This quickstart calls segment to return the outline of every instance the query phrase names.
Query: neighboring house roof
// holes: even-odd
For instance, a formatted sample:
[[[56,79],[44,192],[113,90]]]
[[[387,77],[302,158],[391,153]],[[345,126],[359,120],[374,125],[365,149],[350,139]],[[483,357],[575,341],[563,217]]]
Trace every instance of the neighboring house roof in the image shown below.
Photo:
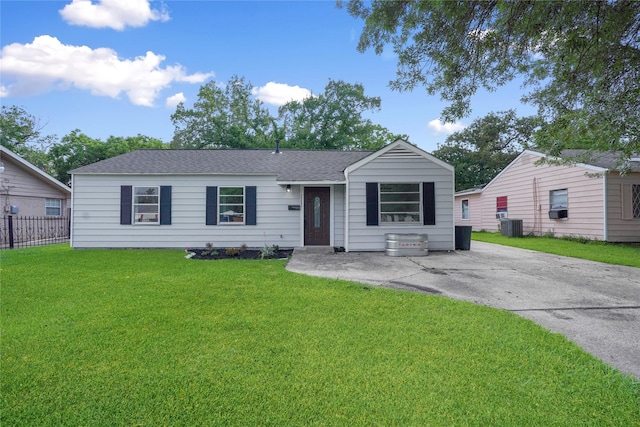
[[[487,184],[483,186],[459,191],[455,193],[455,196],[460,196],[481,193],[487,188],[491,186],[501,175],[519,161],[521,157],[528,154],[542,158],[548,158],[552,160],[561,161],[563,159],[575,161],[579,161],[579,163],[575,163],[574,166],[581,167],[597,173],[605,173],[609,171],[616,171],[620,170],[620,165],[619,161],[621,157],[621,152],[597,152],[590,150],[576,150],[563,150],[561,154],[560,158],[554,158],[543,153],[530,150],[525,150],[518,156]],[[632,160],[626,163],[629,172],[640,172],[640,154],[632,156]]]
[[[635,154],[632,156],[630,161],[621,162],[622,154],[621,152],[600,152],[588,150],[563,150],[561,153],[561,157],[567,159],[575,160],[581,163],[602,168],[611,171],[617,171],[623,169],[623,167],[630,172],[640,172],[640,154]]]
[[[463,190],[461,190],[455,193],[455,196],[458,196],[476,194],[481,193],[483,189],[486,186],[482,185],[480,186],[479,186]]]
[[[69,171],[70,174],[209,174],[236,175],[275,175],[278,181],[284,182],[325,181],[345,181],[344,171],[346,167],[370,155],[373,151],[341,151],[325,150],[321,151],[305,150],[283,150],[277,154],[270,150],[243,150],[221,149],[180,150],[146,149],[128,153]]]
[[[60,191],[61,191],[71,196],[71,188],[56,179],[24,159],[4,146],[0,146],[0,160],[8,158],[18,164],[21,169],[43,181]]]

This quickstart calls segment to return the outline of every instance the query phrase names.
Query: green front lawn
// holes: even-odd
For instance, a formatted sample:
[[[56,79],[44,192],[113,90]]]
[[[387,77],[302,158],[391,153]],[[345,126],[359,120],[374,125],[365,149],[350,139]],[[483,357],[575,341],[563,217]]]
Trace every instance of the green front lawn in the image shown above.
[[[640,246],[634,245],[613,244],[604,242],[577,238],[573,239],[528,236],[520,238],[512,238],[503,236],[499,233],[485,232],[472,232],[472,240],[480,241],[515,247],[548,253],[619,265],[635,267],[640,267]]]
[[[284,270],[285,261],[198,261],[185,259],[183,252],[175,250],[72,250],[62,245],[1,252],[1,424],[8,426],[58,425],[185,425],[346,425],[435,425],[520,426],[583,425],[640,426],[640,383],[610,368],[565,339],[511,313],[439,297],[294,274]]]

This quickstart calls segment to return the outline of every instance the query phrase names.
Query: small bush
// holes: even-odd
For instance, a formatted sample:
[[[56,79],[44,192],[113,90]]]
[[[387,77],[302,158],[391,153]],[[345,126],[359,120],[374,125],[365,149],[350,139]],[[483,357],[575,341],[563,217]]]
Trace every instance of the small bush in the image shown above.
[[[239,248],[239,253],[241,254],[245,252],[248,248],[246,244],[243,243]]]
[[[203,250],[202,253],[202,255],[208,256],[209,255],[214,255],[214,256],[218,254],[217,250],[214,248],[213,244],[209,242],[210,243],[206,243],[204,252]]]
[[[278,245],[275,245],[269,246],[265,244],[260,250],[260,257],[261,259],[270,258],[276,255],[279,248]]]
[[[235,248],[227,248],[225,252],[227,254],[225,255],[234,256],[238,256],[240,252],[239,249]]]

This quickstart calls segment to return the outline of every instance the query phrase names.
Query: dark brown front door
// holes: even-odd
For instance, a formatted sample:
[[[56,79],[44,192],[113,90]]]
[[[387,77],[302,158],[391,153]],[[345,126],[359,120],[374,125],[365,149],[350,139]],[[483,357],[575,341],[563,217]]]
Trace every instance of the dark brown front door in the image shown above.
[[[313,245],[326,246],[330,245],[330,189],[327,187],[312,187],[304,189],[304,245]]]

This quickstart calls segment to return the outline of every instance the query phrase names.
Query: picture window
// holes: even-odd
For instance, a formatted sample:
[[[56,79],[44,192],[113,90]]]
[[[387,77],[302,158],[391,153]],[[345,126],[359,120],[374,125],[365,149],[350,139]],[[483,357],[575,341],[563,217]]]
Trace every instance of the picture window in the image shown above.
[[[379,189],[380,199],[380,217],[381,223],[422,223],[422,200],[421,187],[419,183],[381,183]]]

